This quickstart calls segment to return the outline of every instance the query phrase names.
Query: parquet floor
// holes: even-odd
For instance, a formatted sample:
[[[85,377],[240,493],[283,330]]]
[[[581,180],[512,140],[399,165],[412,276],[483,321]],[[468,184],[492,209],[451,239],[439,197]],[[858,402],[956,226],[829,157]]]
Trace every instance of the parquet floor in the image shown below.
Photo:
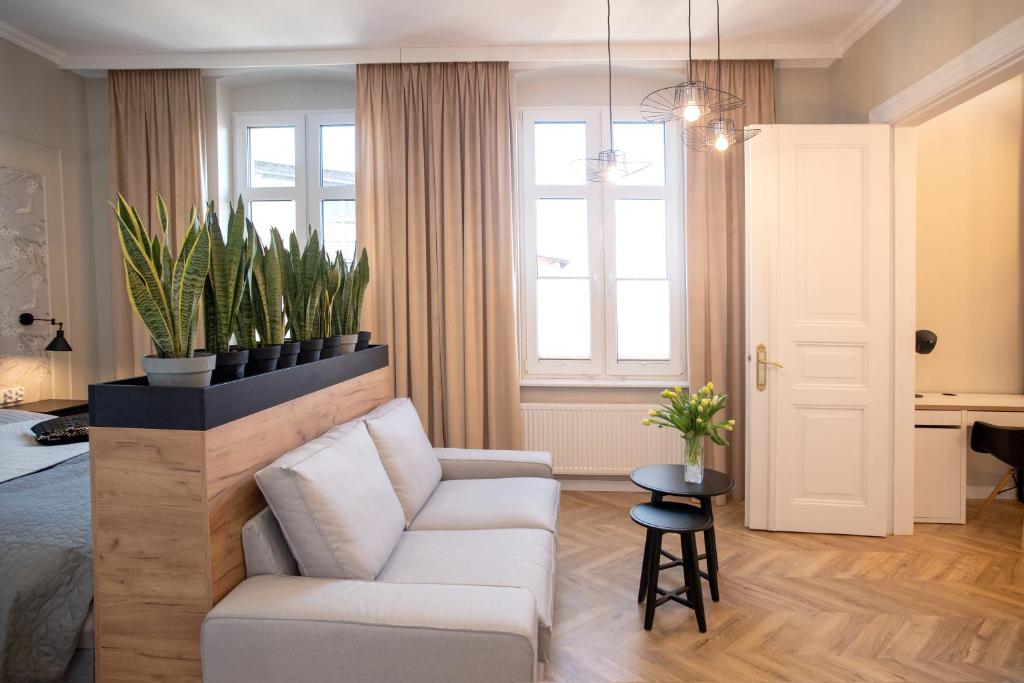
[[[546,680],[590,682],[616,681],[1024,681],[1024,552],[1020,549],[1022,505],[1014,501],[997,501],[981,522],[965,525],[918,525],[914,536],[875,538],[762,532],[744,529],[741,503],[717,508],[716,522],[721,572],[721,603],[712,603],[704,586],[709,632],[700,635],[691,611],[671,602],[657,609],[653,632],[642,630],[642,607],[635,602],[644,535],[628,518],[629,506],[648,499],[642,494],[603,492],[563,492],[560,526],[553,658],[545,670]],[[662,572],[661,586],[681,585],[681,569]]]

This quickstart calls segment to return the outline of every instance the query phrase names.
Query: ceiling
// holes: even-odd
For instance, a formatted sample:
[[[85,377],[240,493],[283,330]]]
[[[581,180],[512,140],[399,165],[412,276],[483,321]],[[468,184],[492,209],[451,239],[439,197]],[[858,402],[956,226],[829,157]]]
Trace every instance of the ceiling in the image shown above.
[[[70,68],[103,68],[122,65],[119,60],[145,58],[146,66],[245,66],[261,60],[296,65],[348,57],[353,61],[373,60],[392,53],[408,60],[436,59],[446,49],[457,59],[521,57],[525,59],[598,58],[604,42],[605,4],[599,0],[331,0],[290,0],[286,3],[270,0],[0,0],[0,34]],[[721,0],[722,39],[725,56],[806,59],[834,59],[900,0]],[[612,0],[612,40],[629,57],[680,58],[686,39],[686,3],[681,0]],[[694,38],[703,57],[714,44],[714,0],[692,0]],[[254,54],[278,56],[256,58]]]

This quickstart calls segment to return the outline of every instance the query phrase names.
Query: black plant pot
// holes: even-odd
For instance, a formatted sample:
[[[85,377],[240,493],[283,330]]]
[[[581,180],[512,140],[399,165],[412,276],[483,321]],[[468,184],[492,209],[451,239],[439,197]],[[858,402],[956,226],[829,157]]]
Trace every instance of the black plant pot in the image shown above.
[[[249,350],[249,359],[245,367],[245,376],[247,377],[266,373],[275,370],[278,366],[278,361],[281,355],[282,345],[269,345],[267,346],[262,346]]]
[[[355,347],[355,351],[366,350],[369,346],[371,336],[371,332],[367,331],[359,331],[358,333],[356,346]]]
[[[341,354],[341,341],[342,339],[340,335],[336,335],[323,338],[323,347],[319,355],[320,360],[334,357]]]
[[[301,344],[297,362],[299,364],[303,364],[319,360],[324,343],[324,338],[319,338],[315,339],[300,341]]]
[[[216,364],[212,376],[212,383],[216,384],[241,379],[244,375],[245,368],[249,355],[248,349],[234,350],[216,354]]]
[[[297,364],[297,360],[300,349],[300,342],[296,341],[285,341],[282,345],[279,360],[278,358],[277,369],[293,367]]]

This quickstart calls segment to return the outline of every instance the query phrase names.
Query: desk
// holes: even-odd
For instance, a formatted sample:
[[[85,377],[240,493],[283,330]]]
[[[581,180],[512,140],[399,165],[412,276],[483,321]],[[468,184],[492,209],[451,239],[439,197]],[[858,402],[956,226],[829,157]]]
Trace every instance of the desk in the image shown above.
[[[1024,427],[1024,395],[962,394],[951,395],[928,393],[915,400],[915,522],[948,523],[966,523],[967,475],[969,455],[972,468],[980,469],[982,475],[987,475],[990,456],[979,454],[969,454],[969,433],[971,425],[979,420],[1005,426]],[[1005,465],[992,466],[992,474],[1005,472]]]

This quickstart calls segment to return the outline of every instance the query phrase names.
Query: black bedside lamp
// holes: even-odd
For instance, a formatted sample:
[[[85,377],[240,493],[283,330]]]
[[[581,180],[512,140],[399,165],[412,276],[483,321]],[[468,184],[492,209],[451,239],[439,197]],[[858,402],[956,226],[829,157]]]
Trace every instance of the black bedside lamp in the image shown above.
[[[51,326],[58,326],[55,336],[45,348],[46,351],[69,352],[73,350],[65,337],[63,329],[63,323],[51,318],[51,319],[35,317],[32,313],[23,313],[19,315],[19,322],[23,325],[30,325],[37,321],[49,322]]]

